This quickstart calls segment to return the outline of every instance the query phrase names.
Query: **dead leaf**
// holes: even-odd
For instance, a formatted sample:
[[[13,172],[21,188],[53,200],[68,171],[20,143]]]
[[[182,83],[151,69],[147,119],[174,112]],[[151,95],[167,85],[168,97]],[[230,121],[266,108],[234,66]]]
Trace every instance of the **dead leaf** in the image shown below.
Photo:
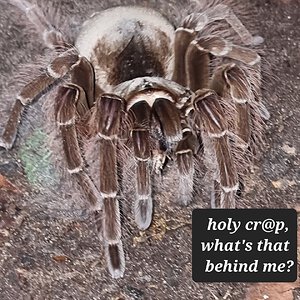
[[[271,182],[274,187],[274,188],[279,189],[286,189],[288,187],[292,187],[298,184],[297,183],[295,180],[290,180],[283,178],[284,179],[280,179],[276,181],[273,181]]]
[[[0,189],[5,189],[3,190],[11,191],[16,193],[20,193],[20,190],[13,184],[4,176],[0,174]]]
[[[293,300],[293,290],[298,287],[299,287],[300,281],[295,281],[297,282],[285,283],[260,283],[251,285],[246,294],[246,300],[262,300],[266,299],[275,300]]]
[[[291,155],[296,155],[296,148],[294,147],[292,147],[286,144],[285,144],[281,147],[284,152]]]
[[[262,300],[266,299],[275,300],[294,300],[293,290],[300,287],[300,281],[298,277],[298,280],[294,282],[280,283],[259,283],[251,285],[247,290],[246,295],[246,299],[244,300]],[[298,252],[300,248],[300,231],[299,229],[297,233],[298,237]]]
[[[62,263],[68,261],[66,260],[70,260],[71,259],[67,256],[63,255],[54,255],[56,256],[52,256],[52,259],[56,261],[57,262]]]
[[[9,231],[6,229],[0,229],[0,237],[3,236],[4,237],[8,237],[9,235]]]
[[[283,182],[280,180],[276,180],[278,181],[272,181],[272,186],[273,184],[274,188],[279,189],[281,189],[283,185]]]

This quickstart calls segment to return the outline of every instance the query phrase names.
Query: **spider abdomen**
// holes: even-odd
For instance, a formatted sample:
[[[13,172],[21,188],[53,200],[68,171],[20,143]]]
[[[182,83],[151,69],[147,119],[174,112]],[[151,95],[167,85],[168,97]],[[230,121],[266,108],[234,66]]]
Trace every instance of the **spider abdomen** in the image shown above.
[[[93,15],[88,21],[84,23],[76,41],[76,46],[80,54],[88,59],[93,64],[97,83],[107,91],[110,87],[118,84],[138,77],[151,76],[170,78],[172,70],[174,27],[162,16],[154,10],[140,7],[116,7]]]

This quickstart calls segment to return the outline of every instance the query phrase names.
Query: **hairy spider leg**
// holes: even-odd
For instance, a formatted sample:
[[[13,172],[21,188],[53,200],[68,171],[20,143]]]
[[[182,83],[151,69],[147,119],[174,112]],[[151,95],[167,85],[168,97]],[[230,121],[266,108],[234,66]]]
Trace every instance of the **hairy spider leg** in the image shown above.
[[[206,147],[204,154],[208,156],[207,159],[210,160],[215,159],[217,163],[217,170],[215,170],[214,178],[212,178],[221,184],[221,195],[220,204],[221,208],[235,208],[235,193],[238,188],[238,177],[236,167],[234,162],[228,137],[228,126],[225,114],[221,106],[221,97],[217,95],[214,91],[207,89],[197,90],[193,105],[195,110],[194,118],[196,123],[200,124],[201,131],[204,147]]]
[[[183,137],[178,143],[175,150],[177,169],[178,169],[179,187],[179,200],[182,205],[186,205],[192,200],[193,194],[193,181],[195,169],[194,157],[198,144],[197,139],[190,128],[186,123],[186,122],[182,120],[182,127]]]
[[[200,13],[192,14],[185,18],[183,27],[193,29],[198,33],[202,31],[206,26],[216,21],[220,21],[225,20],[238,35],[243,43],[246,45],[258,45],[263,43],[264,39],[260,36],[252,36],[250,32],[249,32],[230,7],[225,4],[218,4],[218,5],[211,7]]]
[[[194,40],[190,43],[186,52],[186,64],[185,62],[187,77],[187,83],[192,91],[196,91],[200,89],[209,87],[210,81],[209,66],[210,60],[209,53],[217,57],[225,57],[231,59],[236,60],[251,66],[257,64],[260,60],[260,56],[253,50],[235,45],[222,38],[214,36],[206,36],[204,37],[200,37]]]
[[[251,109],[250,105],[251,101],[254,101],[254,96],[249,78],[243,69],[234,63],[224,65],[215,71],[211,84],[211,88],[217,92],[221,97],[225,98],[229,98],[235,105],[237,118],[233,129],[237,136],[242,142],[237,141],[240,147],[246,149],[249,147],[251,136]]]
[[[68,84],[59,87],[55,100],[55,117],[61,133],[63,144],[63,148],[67,165],[68,172],[77,180],[77,182],[84,192],[86,200],[88,200],[93,211],[98,211],[102,209],[102,199],[96,187],[85,169],[83,156],[82,156],[79,142],[80,140],[76,125],[78,114],[77,106],[81,103],[85,104],[86,102],[85,94],[82,88],[73,84]]]
[[[83,114],[94,106],[95,98],[95,76],[93,67],[89,61],[84,57],[80,57],[79,61],[73,69],[71,73],[71,82],[76,85],[82,87],[85,93],[87,102],[84,107],[84,111],[82,111]]]
[[[110,274],[115,278],[122,277],[125,269],[125,261],[121,238],[121,225],[119,203],[117,196],[119,190],[118,183],[117,160],[117,145],[120,132],[120,122],[124,104],[124,100],[120,97],[114,94],[103,94],[96,99],[95,107],[95,111],[92,117],[91,123],[96,129],[100,149],[99,154],[100,168],[99,172],[100,184],[100,192],[103,200],[102,219],[102,231],[106,257]]]
[[[150,166],[151,162],[150,141],[151,108],[147,102],[143,100],[141,100],[130,107],[130,108],[128,113],[132,115],[133,122],[133,126],[130,134],[133,144],[135,160],[136,160],[136,195],[134,203],[134,208],[135,222],[141,230],[147,229],[150,225],[152,220],[153,204],[151,187]]]
[[[41,33],[45,44],[48,48],[58,50],[65,50],[71,46],[68,42],[65,36],[56,28],[54,26],[47,18],[44,13],[36,4],[31,3],[26,0],[9,0],[10,3],[15,6],[22,10],[30,22],[36,27],[37,31]]]
[[[48,65],[47,70],[24,86],[17,97],[17,98],[11,112],[8,122],[7,122],[3,133],[0,139],[0,146],[8,149],[12,148],[17,135],[18,128],[22,118],[22,114],[24,110],[24,107],[30,104],[35,100],[39,98],[46,92],[48,88],[55,84],[69,72],[79,61],[79,55],[72,50],[70,50],[63,53],[57,57]]]
[[[213,36],[207,36],[201,37],[197,36],[201,30],[211,22],[216,20],[221,19],[217,8],[207,11],[200,15],[191,15],[184,20],[183,25],[176,30],[174,51],[175,53],[175,69],[172,79],[181,84],[188,86],[192,91],[196,92],[204,89],[211,88],[210,79],[210,72],[209,68],[210,60],[209,54],[219,57],[225,57],[243,62],[249,65],[254,65],[260,62],[260,58],[255,51],[243,47],[237,46],[219,37]],[[235,207],[234,195],[238,185],[238,177],[234,161],[231,153],[230,144],[227,137],[222,137],[228,135],[228,127],[225,116],[222,111],[222,106],[218,107],[214,105],[210,108],[207,103],[202,109],[194,110],[198,113],[209,112],[212,116],[205,121],[198,117],[199,128],[209,128],[207,122],[217,122],[220,130],[222,126],[223,130],[218,132],[211,127],[209,134],[201,133],[205,148],[213,147],[212,151],[205,150],[207,160],[211,162],[211,156],[215,156],[218,166],[213,175],[213,184],[212,189],[217,191],[212,193],[212,206],[215,206],[215,199],[219,188],[215,188],[222,182],[227,185],[221,185],[221,207]],[[244,42],[249,41],[251,36],[242,24],[234,27]],[[231,167],[232,180],[228,181],[229,172],[227,167]],[[230,11],[231,19],[235,22],[227,22],[230,24],[237,24],[234,20],[234,16]],[[217,120],[219,118],[214,114],[219,114],[220,125]],[[191,108],[186,108],[189,115]],[[240,118],[244,117],[240,114]]]

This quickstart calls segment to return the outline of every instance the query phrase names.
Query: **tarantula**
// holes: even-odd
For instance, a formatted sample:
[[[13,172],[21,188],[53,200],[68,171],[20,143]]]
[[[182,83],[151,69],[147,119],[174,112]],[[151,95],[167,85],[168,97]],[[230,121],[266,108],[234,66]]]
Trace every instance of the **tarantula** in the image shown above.
[[[125,269],[125,263],[121,237],[120,209],[118,200],[121,192],[118,168],[120,145],[126,145],[129,157],[134,160],[136,194],[133,207],[136,224],[143,231],[151,225],[153,206],[151,192],[152,169],[162,170],[168,162],[168,157],[174,158],[178,172],[180,201],[184,206],[192,199],[195,162],[203,156],[211,178],[212,207],[234,208],[239,182],[236,152],[244,154],[253,150],[254,145],[259,141],[261,116],[258,111],[263,109],[260,99],[260,57],[255,50],[234,44],[230,38],[223,38],[221,30],[215,30],[221,20],[225,20],[244,44],[249,46],[261,43],[263,38],[252,36],[228,6],[220,4],[186,16],[177,28],[157,11],[137,6],[111,8],[94,14],[85,23],[73,44],[56,28],[52,25],[38,8],[24,0],[14,0],[13,3],[23,10],[31,22],[44,31],[43,38],[47,46],[58,54],[43,72],[24,86],[17,97],[0,142],[1,147],[9,149],[13,146],[24,108],[39,98],[54,85],[58,86],[53,104],[56,122],[60,132],[67,169],[80,187],[94,214],[104,245],[109,271],[114,278],[122,277]],[[94,178],[90,173],[83,144],[92,139],[98,148],[99,178]]]

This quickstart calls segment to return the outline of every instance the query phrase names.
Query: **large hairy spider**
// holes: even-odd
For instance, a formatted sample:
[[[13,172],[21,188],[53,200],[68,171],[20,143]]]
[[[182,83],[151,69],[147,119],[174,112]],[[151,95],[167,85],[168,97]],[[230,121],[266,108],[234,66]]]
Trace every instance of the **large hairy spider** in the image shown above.
[[[241,42],[248,47],[262,42],[262,38],[252,36],[229,7],[223,4],[211,5],[205,10],[187,15],[181,20],[181,24],[177,29],[164,17],[155,10],[136,6],[114,7],[92,15],[84,24],[73,44],[53,25],[37,7],[24,0],[14,0],[13,3],[23,10],[29,20],[43,31],[43,38],[47,46],[57,54],[44,71],[24,86],[17,97],[0,142],[0,146],[9,149],[13,146],[24,108],[54,86],[58,86],[56,96],[53,101],[56,122],[60,132],[67,169],[80,187],[93,212],[103,241],[110,274],[116,278],[124,276],[125,264],[121,238],[121,225],[118,199],[122,190],[118,167],[124,159],[133,159],[135,172],[135,195],[132,200],[136,225],[143,231],[151,225],[153,208],[151,178],[165,167],[169,159],[174,159],[179,179],[179,199],[184,206],[192,199],[195,162],[203,158],[211,181],[211,207],[234,208],[240,179],[239,165],[248,162],[239,160],[253,151],[260,138],[261,116],[259,112],[264,110],[260,99],[260,57],[255,50],[235,44]],[[91,176],[91,163],[83,147],[88,141],[92,141],[98,166],[98,176]],[[222,31],[221,20],[225,20],[230,28]],[[230,30],[234,32],[235,38],[228,34]]]

